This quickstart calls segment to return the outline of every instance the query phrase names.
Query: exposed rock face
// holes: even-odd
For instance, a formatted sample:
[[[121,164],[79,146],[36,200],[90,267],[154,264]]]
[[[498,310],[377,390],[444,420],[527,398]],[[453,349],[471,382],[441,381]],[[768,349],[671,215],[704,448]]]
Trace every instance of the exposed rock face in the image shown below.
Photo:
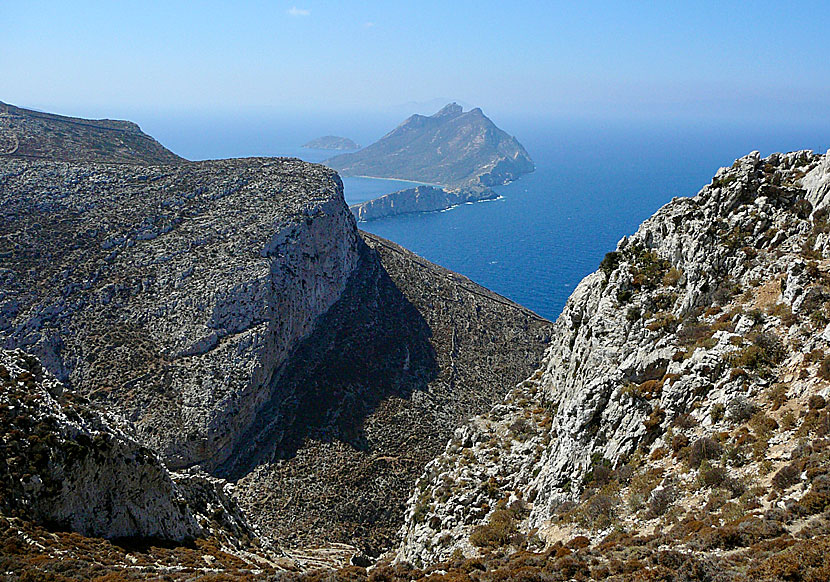
[[[263,404],[289,355],[313,329],[318,317],[337,301],[358,260],[355,223],[343,200],[341,180],[329,169],[289,159],[226,160],[166,166],[75,164],[0,158],[0,251],[3,255],[0,336],[6,348],[22,347],[41,358],[46,367],[81,393],[118,411],[134,422],[142,441],[158,449],[173,468],[201,463],[209,469],[224,460]]]
[[[378,198],[350,206],[352,212],[359,221],[367,221],[385,217],[409,213],[434,211],[446,209],[463,203],[494,199],[499,196],[488,188],[462,188],[451,190],[430,186],[416,186],[418,187],[403,190],[385,195]]]
[[[504,378],[520,379],[535,367],[547,342],[552,324],[519,306],[388,241],[363,232],[365,242],[361,262],[340,301],[333,306],[294,357],[273,400],[265,406],[226,468],[232,475],[245,474],[258,463],[264,463],[238,483],[242,504],[263,531],[287,546],[326,542],[346,542],[375,555],[391,546],[402,519],[404,502],[424,465],[439,452],[454,428],[500,399]]]
[[[329,135],[317,138],[306,143],[301,147],[314,149],[333,150],[343,150],[343,151],[360,149],[360,146],[352,140],[344,137],[334,136]]]
[[[52,160],[104,162],[109,163],[175,164],[186,161],[165,148],[150,136],[142,132],[137,124],[126,121],[80,119],[24,109],[0,102],[0,159],[7,157],[39,158]]]
[[[149,537],[178,541],[211,534],[208,518],[221,530],[217,518],[227,526],[233,540],[252,534],[241,514],[222,488],[205,476],[171,475],[154,451],[136,442],[127,425],[116,416],[101,412],[83,398],[67,390],[32,357],[20,351],[0,350],[0,439],[4,453],[0,458],[0,505],[4,516],[14,516],[91,536],[112,538]]]
[[[784,416],[804,410],[802,436],[820,430],[806,413],[809,397],[830,392],[830,358],[824,371],[813,366],[830,340],[825,330],[830,289],[825,258],[830,254],[830,225],[827,212],[828,158],[803,151],[761,159],[756,151],[724,169],[696,197],[674,199],[607,255],[599,270],[582,281],[564,307],[542,367],[493,410],[456,432],[441,456],[429,464],[409,503],[400,558],[418,564],[444,559],[458,548],[469,555],[490,544],[511,545],[514,534],[536,532],[541,545],[581,533],[599,539],[612,527],[651,528],[676,500],[675,520],[688,510],[688,520],[714,519],[698,487],[731,487],[741,495],[762,475],[767,487],[774,472],[799,455],[797,432],[771,432],[791,421]],[[773,505],[773,497],[746,506],[760,516]],[[776,443],[775,452],[758,447],[744,451],[749,442]],[[733,452],[721,468],[717,460],[729,446]],[[763,407],[778,411],[772,417],[755,414]],[[803,487],[821,487],[802,474]],[[780,526],[769,527],[771,538],[781,533]],[[722,477],[708,486],[713,470]],[[726,512],[715,525],[727,524]]]
[[[443,194],[437,187],[419,192],[415,189],[404,190],[358,206],[355,211],[366,219],[400,213],[443,209],[467,201],[496,197],[488,188],[496,185],[505,184],[534,169],[534,164],[525,150],[517,140],[498,128],[477,108],[465,113],[460,106],[453,102],[432,116],[413,115],[377,142],[358,152],[334,157],[323,163],[346,175],[404,179],[445,186]]]

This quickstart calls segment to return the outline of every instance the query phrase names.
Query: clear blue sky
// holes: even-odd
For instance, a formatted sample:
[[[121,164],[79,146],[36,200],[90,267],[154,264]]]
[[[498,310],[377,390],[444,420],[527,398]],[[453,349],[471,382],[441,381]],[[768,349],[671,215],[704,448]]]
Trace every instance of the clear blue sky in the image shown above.
[[[347,2],[302,1],[174,2],[79,1],[67,2],[0,0],[0,100],[55,111],[86,114],[148,110],[214,112],[268,108],[279,111],[330,112],[361,111],[448,96],[498,112],[524,111],[547,116],[626,117],[653,115],[692,118],[770,117],[805,120],[824,117],[830,100],[830,2],[771,2],[555,2],[381,1]]]

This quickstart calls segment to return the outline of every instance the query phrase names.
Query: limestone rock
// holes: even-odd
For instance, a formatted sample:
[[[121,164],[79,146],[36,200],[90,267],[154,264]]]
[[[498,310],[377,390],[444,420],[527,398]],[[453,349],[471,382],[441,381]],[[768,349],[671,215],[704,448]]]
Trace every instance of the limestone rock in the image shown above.
[[[209,469],[223,461],[267,398],[281,368],[300,341],[312,331],[319,316],[338,300],[357,261],[355,223],[343,200],[341,182],[331,170],[292,159],[227,160],[160,166],[51,162],[0,157],[0,251],[2,255],[0,341],[7,348],[21,347],[38,356],[52,373],[91,399],[121,412],[136,425],[141,441],[159,450],[172,468],[202,464]]]
[[[488,188],[461,188],[452,190],[430,186],[417,186],[417,187],[394,192],[368,201],[350,206],[352,212],[358,221],[367,221],[390,216],[410,213],[434,211],[447,209],[463,203],[494,199],[499,196]]]
[[[252,535],[252,531],[234,503],[206,478],[171,474],[153,451],[137,442],[128,425],[116,415],[107,414],[66,388],[33,357],[21,351],[0,350],[0,408],[3,451],[2,466],[4,477],[0,483],[0,504],[3,514],[78,532],[84,535],[111,538],[156,538],[178,542],[217,533],[199,522],[208,524],[208,518],[228,516],[224,524],[229,540]]]
[[[732,417],[746,423],[743,412],[730,413],[733,404],[748,401],[735,410],[751,410],[777,377],[790,378],[789,370],[814,350],[827,348],[821,323],[830,294],[822,268],[814,260],[827,256],[828,218],[820,210],[827,157],[804,151],[761,158],[756,151],[720,171],[696,197],[673,199],[607,255],[599,270],[585,278],[571,295],[558,321],[542,367],[527,381],[517,387],[504,403],[457,432],[443,453],[426,468],[409,502],[399,559],[422,565],[446,558],[456,549],[475,554],[470,535],[489,520],[497,500],[516,504],[522,531],[542,531],[556,523],[561,508],[576,501],[597,467],[620,468],[636,456],[669,446],[666,436],[677,421],[697,426],[701,432]],[[790,394],[808,394],[818,388],[813,380],[791,385]],[[811,334],[802,322],[819,321],[819,332]]]

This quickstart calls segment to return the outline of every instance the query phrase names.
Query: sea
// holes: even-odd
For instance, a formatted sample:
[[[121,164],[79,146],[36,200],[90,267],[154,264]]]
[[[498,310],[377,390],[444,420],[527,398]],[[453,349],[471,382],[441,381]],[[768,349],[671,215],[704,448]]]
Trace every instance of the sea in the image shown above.
[[[393,241],[438,264],[463,275],[551,320],[559,315],[567,299],[581,279],[596,269],[603,256],[624,236],[633,233],[643,221],[675,196],[693,196],[710,181],[719,168],[756,149],[763,153],[809,149],[824,153],[830,146],[830,123],[776,124],[749,121],[739,122],[607,121],[521,117],[492,120],[518,139],[536,163],[536,171],[496,190],[500,197],[496,200],[466,204],[443,211],[400,216],[358,224],[360,228]],[[175,118],[149,115],[141,122],[142,128],[178,154],[191,159],[258,156],[289,156],[319,163],[338,152],[303,149],[300,145],[323,134],[342,135],[368,145],[397,125],[394,120],[377,116],[244,118],[181,116]],[[353,204],[410,186],[402,181],[344,177],[345,201]]]

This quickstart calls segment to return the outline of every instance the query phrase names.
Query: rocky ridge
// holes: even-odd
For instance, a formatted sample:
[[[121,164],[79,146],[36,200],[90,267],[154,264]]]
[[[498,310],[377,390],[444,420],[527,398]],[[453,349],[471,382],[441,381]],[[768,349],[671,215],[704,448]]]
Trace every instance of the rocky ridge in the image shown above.
[[[825,509],[830,503],[828,450],[830,427],[825,401],[830,393],[829,263],[830,249],[830,157],[806,151],[760,157],[756,151],[724,169],[695,198],[675,198],[608,254],[597,272],[582,280],[560,316],[542,367],[515,388],[505,402],[456,431],[442,455],[428,465],[410,500],[398,560],[420,566],[478,555],[489,550],[544,552],[541,558],[607,577],[615,574],[612,548],[654,548],[630,574],[660,567],[656,547],[678,549],[710,562],[725,580],[737,579],[740,568],[754,568],[758,579],[776,579],[775,570],[796,564],[782,548],[801,548],[795,540],[813,538],[818,545],[830,531]],[[736,549],[731,564],[716,561],[722,549]]]
[[[105,163],[177,164],[186,161],[165,148],[150,136],[142,132],[137,124],[127,121],[82,119],[29,110],[0,102],[0,158],[11,157],[73,161],[85,161]]]
[[[367,221],[385,217],[417,212],[427,212],[447,209],[464,203],[495,199],[499,196],[490,189],[476,189],[464,188],[453,190],[431,186],[418,186],[416,187],[395,192],[368,201],[350,206],[351,210],[358,221]]]
[[[314,326],[316,319],[338,299],[357,261],[357,232],[342,198],[342,184],[332,171],[295,160],[252,159],[203,162],[171,166],[105,165],[0,159],[0,248],[3,257],[0,337],[7,348],[22,347],[39,358],[49,370],[82,394],[118,410],[134,423],[143,442],[159,451],[173,469],[202,463],[208,470],[222,462],[265,400],[289,355]]]

